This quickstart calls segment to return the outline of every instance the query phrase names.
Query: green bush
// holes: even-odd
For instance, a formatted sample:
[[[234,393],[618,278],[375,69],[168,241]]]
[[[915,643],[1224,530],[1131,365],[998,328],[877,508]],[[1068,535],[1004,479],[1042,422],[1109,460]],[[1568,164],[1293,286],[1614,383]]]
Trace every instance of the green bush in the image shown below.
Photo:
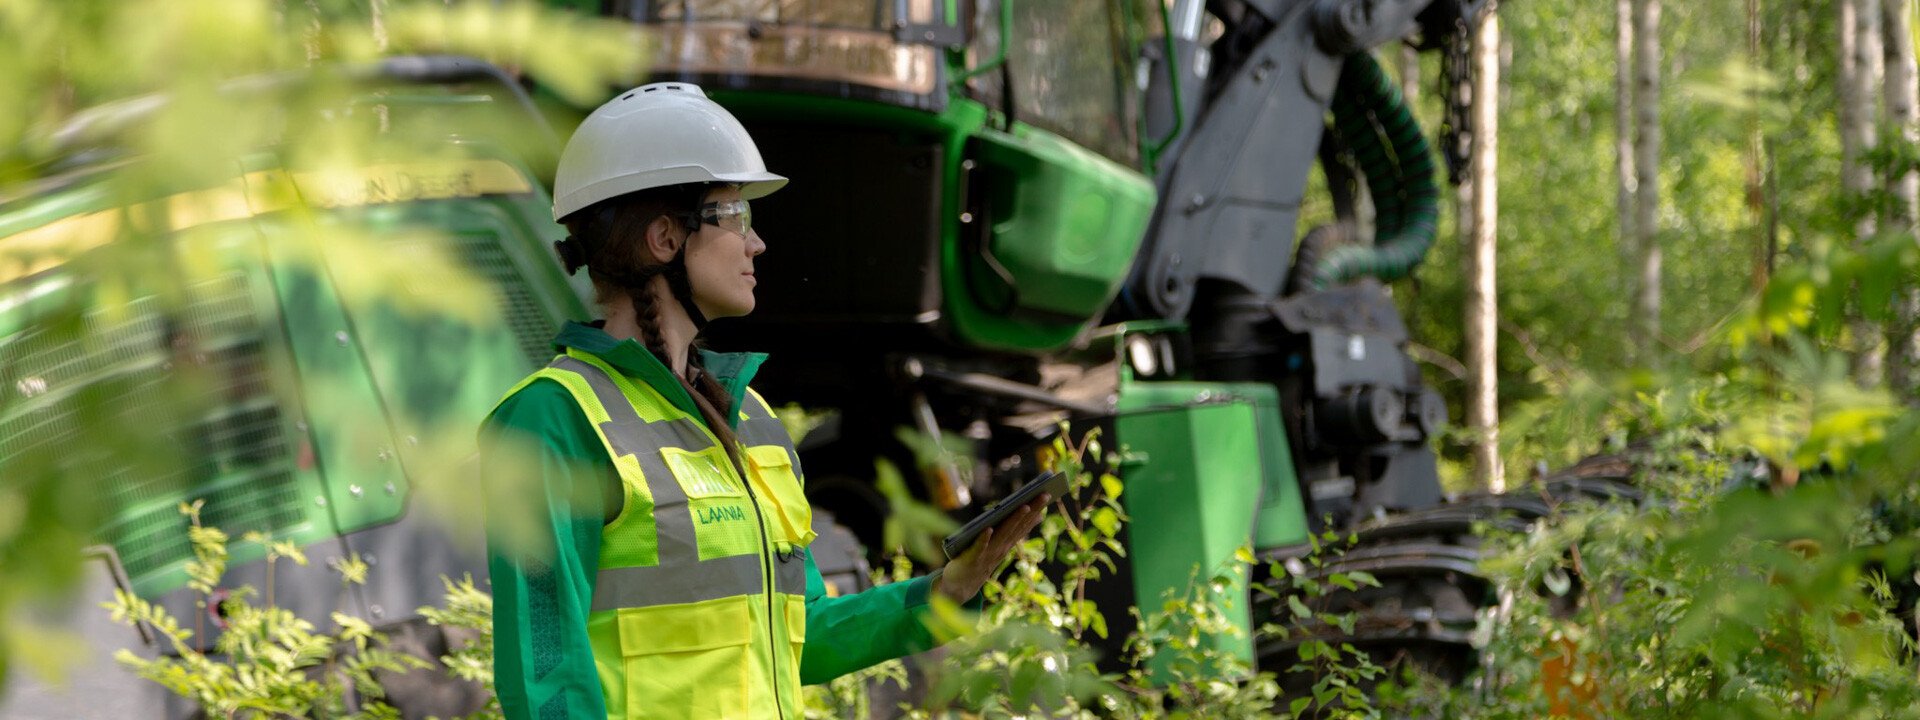
[[[166,640],[168,653],[150,660],[123,649],[115,657],[143,677],[196,704],[213,718],[283,717],[397,720],[401,713],[383,701],[384,693],[376,673],[433,668],[432,662],[387,648],[387,638],[364,620],[339,612],[332,613],[333,632],[319,632],[313,624],[274,604],[273,572],[280,561],[306,565],[309,559],[291,542],[277,542],[252,532],[241,540],[262,545],[266,551],[267,585],[262,605],[251,602],[260,592],[251,586],[236,587],[218,601],[213,596],[226,572],[229,538],[222,530],[201,525],[198,502],[180,506],[191,521],[189,531],[196,559],[188,563],[189,586],[200,595],[199,608],[217,610],[228,625],[208,650],[190,642],[199,632],[185,627],[164,609],[121,589],[106,607],[116,622],[150,627]],[[479,631],[480,640],[463,645],[441,660],[450,678],[481,683],[491,689],[492,669],[490,623],[491,597],[467,578],[458,584],[447,579],[447,607],[419,610],[433,624]],[[355,555],[336,563],[343,587],[364,584],[368,566]],[[496,703],[470,719],[499,717]]]
[[[1544,428],[1611,427],[1643,440],[1631,448],[1645,500],[1637,504],[1568,502],[1525,533],[1489,532],[1483,570],[1503,588],[1502,605],[1484,624],[1484,672],[1466,687],[1416,686],[1402,696],[1434,716],[1501,718],[1548,716],[1664,718],[1733,717],[1899,718],[1920,716],[1920,671],[1913,625],[1920,526],[1920,411],[1848,376],[1848,356],[1836,350],[1852,283],[1871,284],[1914,272],[1915,252],[1910,247],[1841,253],[1780,275],[1753,307],[1734,318],[1723,341],[1693,359],[1704,368],[1579,382],[1608,398],[1601,411],[1574,422],[1564,418],[1594,405],[1545,399],[1526,412]],[[1548,431],[1528,441],[1571,444],[1580,438]]]

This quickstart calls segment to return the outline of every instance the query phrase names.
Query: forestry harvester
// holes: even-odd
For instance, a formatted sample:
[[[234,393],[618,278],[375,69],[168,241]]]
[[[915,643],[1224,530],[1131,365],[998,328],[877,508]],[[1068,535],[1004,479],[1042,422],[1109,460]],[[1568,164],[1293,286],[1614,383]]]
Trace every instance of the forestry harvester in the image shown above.
[[[764,396],[828,416],[799,446],[822,535],[814,554],[831,578],[862,583],[860,542],[877,549],[890,504],[873,482],[875,455],[919,467],[898,427],[958,438],[968,451],[935,461],[914,493],[961,516],[1033,473],[1055,433],[1100,433],[1125,484],[1127,558],[1099,590],[1115,637],[1127,635],[1126,603],[1147,609],[1248,547],[1263,560],[1298,558],[1325,528],[1354,532],[1358,543],[1321,572],[1368,571],[1382,583],[1323,599],[1359,622],[1312,631],[1458,679],[1475,663],[1467,634],[1494,591],[1475,571],[1474,522],[1546,514],[1537,495],[1442,496],[1433,444],[1448,410],[1404,350],[1409,334],[1386,284],[1412,274],[1435,239],[1440,198],[1436,154],[1454,168],[1466,137],[1466,33],[1489,8],[1478,0],[550,0],[580,13],[622,18],[647,28],[651,79],[696,83],[740,118],[787,189],[756,202],[756,227],[769,244],[753,316],[712,326],[713,346],[772,353],[757,385]],[[441,598],[440,575],[483,574],[485,565],[421,517],[413,485],[427,469],[422,427],[475,427],[503,390],[550,358],[549,340],[562,319],[588,317],[590,289],[553,261],[548,176],[559,140],[521,82],[479,62],[451,58],[401,58],[345,75],[364,94],[335,121],[378,123],[393,152],[349,177],[289,166],[269,151],[227,185],[160,190],[136,207],[191,204],[216,210],[169,217],[167,241],[236,250],[177,304],[142,301],[87,317],[87,343],[35,330],[33,312],[90,289],[67,262],[36,261],[32,250],[73,237],[115,237],[130,200],[101,192],[93,181],[128,159],[100,149],[153,108],[138,102],[90,113],[60,134],[71,166],[27,193],[0,199],[0,430],[0,468],[77,443],[76,398],[113,386],[120,412],[136,417],[184,367],[204,370],[207,413],[148,423],[200,459],[174,478],[86,465],[111,518],[100,530],[100,576],[218,630],[221,622],[186,587],[190,550],[177,503],[200,499],[206,524],[298,542],[316,562],[277,577],[279,603],[324,626],[335,609],[374,621],[434,654],[443,641],[412,612]],[[353,266],[313,228],[355,233],[400,252],[424,242],[459,260],[492,291],[500,323],[474,329],[358,299]],[[1399,43],[1444,53],[1445,146],[1437,154],[1372,51]],[[1223,589],[1230,616],[1250,630],[1283,611],[1253,584],[1285,582],[1256,571]],[[1603,463],[1547,480],[1548,492],[1630,495],[1619,466]],[[1213,639],[1220,649],[1281,670],[1292,664],[1292,641],[1257,642],[1253,632]],[[267,569],[257,549],[238,548],[229,581],[264,586]],[[368,581],[344,594],[326,560],[357,555],[369,564]],[[1332,210],[1327,224],[1299,231],[1309,201]],[[165,704],[121,693],[134,706],[108,715],[151,714]]]

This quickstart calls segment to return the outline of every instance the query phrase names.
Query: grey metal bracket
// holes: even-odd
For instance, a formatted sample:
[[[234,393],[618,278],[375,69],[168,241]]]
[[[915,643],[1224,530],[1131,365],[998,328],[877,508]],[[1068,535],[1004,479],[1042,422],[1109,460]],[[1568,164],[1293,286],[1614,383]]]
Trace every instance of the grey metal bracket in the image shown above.
[[[951,47],[963,46],[968,42],[970,34],[965,19],[970,16],[971,0],[956,0],[956,17],[953,23],[940,22],[916,23],[910,19],[912,0],[895,0],[894,9],[893,35],[896,40],[903,43]],[[945,0],[933,0],[933,14],[937,16],[943,13]]]

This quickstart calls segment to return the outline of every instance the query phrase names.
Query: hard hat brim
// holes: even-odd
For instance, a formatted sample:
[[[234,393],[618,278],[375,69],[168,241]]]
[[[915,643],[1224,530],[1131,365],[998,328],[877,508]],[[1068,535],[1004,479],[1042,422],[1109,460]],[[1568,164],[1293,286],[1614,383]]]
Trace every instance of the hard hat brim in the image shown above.
[[[719,177],[721,181],[740,185],[741,198],[745,200],[752,200],[767,196],[781,189],[789,182],[788,178],[770,173],[748,173]]]
[[[716,182],[739,185],[742,199],[751,200],[767,196],[788,184],[788,178],[767,172],[716,174],[709,173],[703,168],[669,168],[613,178],[579,188],[554,200],[554,216],[557,221],[601,199],[616,197],[634,192],[673,185]]]

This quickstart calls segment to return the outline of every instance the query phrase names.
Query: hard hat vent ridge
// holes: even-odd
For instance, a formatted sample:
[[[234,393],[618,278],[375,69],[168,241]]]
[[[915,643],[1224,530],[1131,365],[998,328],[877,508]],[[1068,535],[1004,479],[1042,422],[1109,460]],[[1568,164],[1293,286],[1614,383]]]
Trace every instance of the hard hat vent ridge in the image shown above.
[[[556,173],[554,215],[556,221],[599,201],[643,190],[686,183],[723,183],[739,185],[744,199],[759,198],[784,186],[787,178],[768,172],[755,144],[737,119],[708,97],[698,86],[677,81],[636,87],[599,108],[583,122],[565,147]]]

